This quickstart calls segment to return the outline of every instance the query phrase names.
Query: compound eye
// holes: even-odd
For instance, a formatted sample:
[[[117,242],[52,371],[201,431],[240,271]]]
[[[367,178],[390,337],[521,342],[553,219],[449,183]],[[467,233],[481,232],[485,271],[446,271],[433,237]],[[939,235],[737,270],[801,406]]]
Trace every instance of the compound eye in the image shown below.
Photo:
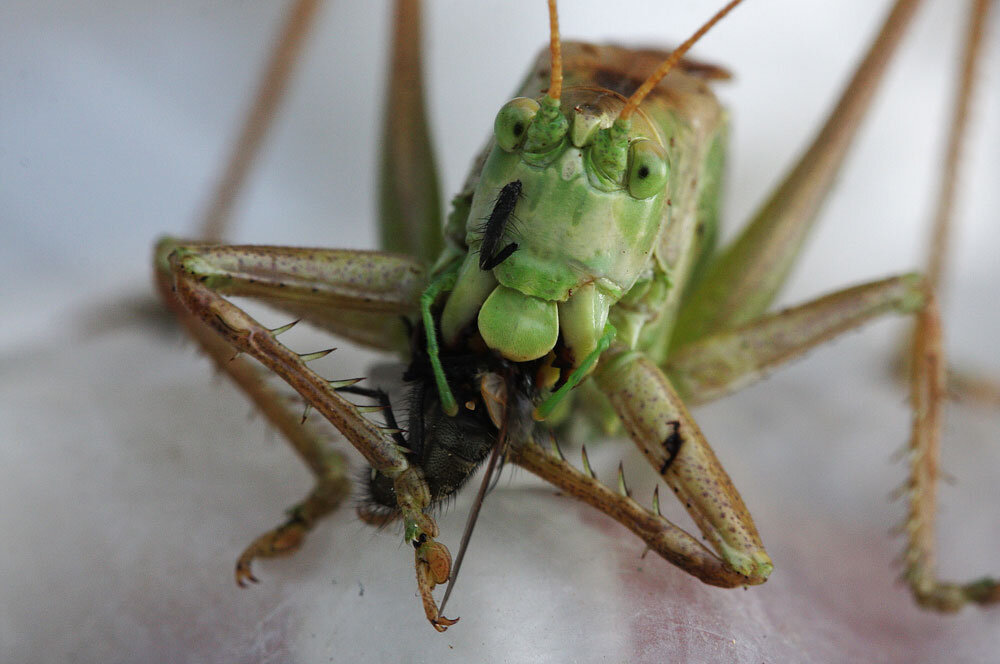
[[[648,198],[662,191],[666,183],[668,173],[667,156],[664,150],[656,142],[646,139],[642,139],[631,142],[626,179],[626,185],[631,196],[638,199]]]
[[[513,152],[522,145],[527,135],[528,128],[539,108],[539,103],[530,98],[520,97],[512,100],[502,107],[495,120],[494,132],[497,143],[502,149],[508,152]]]

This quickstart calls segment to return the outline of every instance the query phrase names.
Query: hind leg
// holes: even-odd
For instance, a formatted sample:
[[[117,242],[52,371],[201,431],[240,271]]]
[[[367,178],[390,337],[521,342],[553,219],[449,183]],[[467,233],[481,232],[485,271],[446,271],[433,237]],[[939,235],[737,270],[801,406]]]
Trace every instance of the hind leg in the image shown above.
[[[955,611],[967,603],[989,604],[1000,602],[1000,583],[987,577],[964,584],[940,581],[936,573],[935,523],[942,402],[945,397],[945,375],[940,320],[932,290],[919,275],[905,275],[844,290],[782,312],[767,315],[734,329],[712,335],[679,349],[668,363],[668,370],[692,401],[709,401],[759,379],[768,371],[800,355],[811,348],[880,315],[891,313],[915,315],[916,331],[909,360],[911,405],[913,412],[909,451],[910,475],[904,491],[910,503],[903,529],[908,538],[903,575],[919,604],[942,611]],[[621,398],[614,404],[621,412],[642,411],[648,398],[644,397],[639,407]]]

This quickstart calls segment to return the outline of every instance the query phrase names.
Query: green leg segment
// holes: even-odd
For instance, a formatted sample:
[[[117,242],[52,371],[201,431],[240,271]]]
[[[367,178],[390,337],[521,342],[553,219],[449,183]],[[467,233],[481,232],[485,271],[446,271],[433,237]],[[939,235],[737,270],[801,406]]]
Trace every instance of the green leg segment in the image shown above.
[[[710,334],[748,322],[763,313],[773,301],[792,268],[823,201],[829,191],[894,50],[918,4],[917,0],[898,0],[884,23],[881,31],[816,138],[743,232],[711,265],[705,277],[687,298],[680,311],[671,346],[679,347]]]
[[[393,28],[393,45],[387,107],[385,111],[380,182],[380,245],[384,250],[408,254],[424,265],[432,265],[442,250],[442,218],[438,179],[426,118],[421,67],[420,27],[421,19],[420,3],[416,0],[397,0]]]
[[[868,283],[827,295],[811,302],[758,318],[738,327],[711,335],[679,348],[670,356],[665,369],[681,396],[690,404],[704,403],[738,390],[763,378],[773,369],[802,355],[808,350],[880,316],[891,313],[906,314],[918,311],[925,303],[923,279],[916,273]]]
[[[562,400],[589,374],[602,354],[609,348],[617,333],[614,326],[608,323],[602,336],[598,341],[597,346],[570,375],[564,384],[541,403],[535,410],[533,417],[540,421],[545,420],[555,409]]]
[[[383,252],[258,246],[232,246],[186,243],[167,237],[157,244],[156,263],[159,271],[169,273],[168,257],[175,251],[183,253],[187,264],[197,271],[199,281],[221,295],[251,297],[336,334],[368,346],[386,350],[408,351],[408,340],[402,317],[416,312],[420,293],[425,283],[424,269],[417,261],[406,257]]]
[[[427,351],[434,375],[443,411],[450,416],[455,416],[458,411],[458,405],[450,388],[440,360],[436,326],[431,309],[438,295],[443,292],[447,292],[454,288],[457,277],[457,263],[433,279],[420,298],[421,315],[425,329]]]

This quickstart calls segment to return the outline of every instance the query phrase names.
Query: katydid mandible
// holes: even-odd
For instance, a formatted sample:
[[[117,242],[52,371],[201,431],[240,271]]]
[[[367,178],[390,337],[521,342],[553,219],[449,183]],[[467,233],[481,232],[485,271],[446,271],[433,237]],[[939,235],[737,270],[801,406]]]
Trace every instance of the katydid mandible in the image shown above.
[[[777,313],[768,311],[796,258],[889,60],[919,2],[898,0],[820,133],[738,237],[727,247],[717,248],[718,206],[728,120],[709,86],[727,72],[683,57],[691,46],[740,2],[730,2],[673,52],[561,42],[555,0],[549,0],[549,41],[517,94],[496,116],[492,137],[445,215],[441,212],[426,131],[420,78],[419,5],[415,0],[397,2],[383,178],[382,252],[217,245],[231,201],[251,161],[317,2],[298,0],[199,241],[161,240],[156,251],[156,280],[164,300],[192,336],[290,442],[316,476],[316,486],[281,525],[252,542],[236,563],[237,582],[253,581],[252,560],[294,552],[320,518],[337,508],[350,491],[345,459],[302,425],[310,410],[329,420],[372,465],[359,515],[370,523],[402,522],[405,542],[412,545],[418,586],[427,620],[440,632],[452,626],[432,592],[457,572],[430,509],[456,491],[489,456],[484,488],[500,455],[621,522],[663,558],[710,585],[736,587],[764,583],[774,567],[742,499],[687,408],[727,394],[834,336],[887,313],[912,315],[916,323],[909,360],[913,419],[905,575],[919,604],[941,610],[1000,601],[1000,584],[991,579],[951,584],[936,579],[932,530],[940,417],[946,377],[934,290],[941,274],[939,249],[925,277],[915,273],[861,284]],[[292,324],[269,330],[226,298],[234,295],[258,298],[298,318],[369,347],[399,353],[409,364],[409,422],[397,422],[387,393],[352,379],[329,380],[307,365],[330,351],[297,353],[277,338]],[[556,441],[568,422],[585,418],[606,434],[624,429],[687,510],[708,546],[660,515],[658,490],[648,508],[633,499],[620,472],[616,492],[598,482],[583,449],[583,471],[567,461]],[[960,144],[976,55],[989,2],[979,0],[973,9],[952,145]],[[277,398],[254,363],[233,356],[233,349],[258,361],[297,391],[308,409],[302,415]],[[953,163],[946,170],[939,236],[946,234]]]

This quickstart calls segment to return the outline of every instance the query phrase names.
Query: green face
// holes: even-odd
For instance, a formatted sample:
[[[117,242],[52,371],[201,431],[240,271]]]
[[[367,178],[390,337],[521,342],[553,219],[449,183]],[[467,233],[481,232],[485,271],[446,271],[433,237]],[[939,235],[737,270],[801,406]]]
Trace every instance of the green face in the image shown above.
[[[540,357],[550,351],[560,333],[586,348],[601,335],[608,310],[647,269],[662,221],[668,167],[660,135],[640,118],[633,124],[613,123],[618,100],[589,90],[568,90],[560,105],[547,97],[540,103],[526,98],[513,99],[499,112],[495,126],[495,143],[483,167],[465,228],[470,255],[479,254],[500,204],[502,190],[518,181],[521,193],[501,228],[502,238],[492,240],[493,248],[517,244],[517,248],[496,265],[484,270],[467,260],[441,322],[445,338],[454,337],[474,309],[479,309],[478,324],[484,340],[510,360],[523,361]],[[574,294],[583,291],[602,305],[589,316],[566,316],[562,309],[582,310],[569,303]]]
[[[482,241],[485,220],[489,218],[502,187],[518,180],[523,189],[506,234],[507,242],[517,242],[518,249],[493,270],[501,284],[541,299],[565,301],[576,287],[594,282],[617,299],[631,287],[648,263],[661,221],[666,177],[666,157],[655,131],[645,125],[628,132],[609,126],[614,118],[607,102],[587,103],[583,93],[568,90],[563,100],[569,120],[560,108],[520,98],[508,103],[498,115],[495,128],[496,142],[482,170],[467,224],[467,244],[476,251]]]
[[[593,282],[618,298],[633,284],[648,262],[661,220],[663,192],[646,199],[635,199],[623,189],[607,191],[594,186],[587,174],[585,151],[569,144],[550,164],[540,167],[527,164],[518,153],[508,153],[495,146],[486,162],[473,202],[467,230],[467,243],[474,252],[482,242],[484,220],[490,216],[498,194],[504,186],[514,181],[521,181],[522,193],[508,225],[505,242],[517,242],[518,249],[492,271],[503,286],[546,300],[564,301],[581,285]]]

